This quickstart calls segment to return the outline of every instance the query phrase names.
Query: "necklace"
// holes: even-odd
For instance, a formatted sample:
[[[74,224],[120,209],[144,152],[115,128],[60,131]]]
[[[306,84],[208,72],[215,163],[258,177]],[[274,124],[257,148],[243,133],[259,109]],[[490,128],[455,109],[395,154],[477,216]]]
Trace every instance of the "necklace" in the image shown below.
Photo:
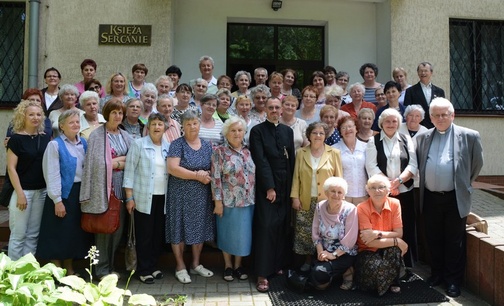
[[[23,130],[23,131],[20,132],[20,134],[26,135],[31,137],[31,139],[33,139],[39,135],[38,133],[32,134],[27,132]]]
[[[387,141],[383,140],[383,141],[385,144],[389,154],[388,155],[388,159],[391,160],[392,160],[393,157],[392,154],[395,144],[395,140],[391,141],[392,144],[390,146],[389,143]]]

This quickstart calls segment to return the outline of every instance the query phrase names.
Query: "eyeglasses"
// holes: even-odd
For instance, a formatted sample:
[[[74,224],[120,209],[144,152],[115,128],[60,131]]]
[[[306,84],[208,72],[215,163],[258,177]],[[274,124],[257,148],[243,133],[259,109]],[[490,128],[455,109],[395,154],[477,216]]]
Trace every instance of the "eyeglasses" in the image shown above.
[[[349,130],[355,128],[355,125],[350,125],[352,126],[342,126],[340,129],[343,131]]]
[[[385,94],[383,93],[377,93],[376,92],[375,97],[380,96],[385,96]]]
[[[348,79],[340,78],[338,78],[337,81],[342,82],[348,82]]]
[[[46,75],[46,78],[59,78],[58,75]]]
[[[431,118],[432,117],[436,119],[441,119],[439,118],[446,119],[448,118],[453,114],[450,112],[442,114],[431,114]]]
[[[129,105],[128,108],[134,108],[141,109],[141,106],[137,105]]]
[[[89,90],[93,90],[96,91],[101,89],[101,87],[97,85],[95,86],[91,86],[87,89]]]
[[[323,132],[311,132],[311,135],[318,136],[325,136],[325,133]]]
[[[369,187],[369,190],[376,191],[374,192],[379,191],[383,191],[387,189],[387,186],[381,185],[379,186],[373,187]]]
[[[282,107],[279,106],[268,106],[268,110],[278,110]]]

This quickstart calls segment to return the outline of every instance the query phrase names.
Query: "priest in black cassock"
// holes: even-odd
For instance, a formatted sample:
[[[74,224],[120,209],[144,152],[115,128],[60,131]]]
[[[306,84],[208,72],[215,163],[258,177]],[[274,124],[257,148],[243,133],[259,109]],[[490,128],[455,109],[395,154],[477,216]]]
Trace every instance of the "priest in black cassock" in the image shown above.
[[[295,160],[295,153],[292,128],[279,123],[281,111],[281,101],[276,98],[269,98],[266,103],[266,111],[267,117],[266,121],[253,127],[250,134],[250,149],[256,168],[256,197],[253,228],[253,240],[255,259],[255,270],[258,280],[256,288],[261,292],[266,292],[270,289],[267,277],[275,273],[280,274],[288,259],[289,245],[291,245],[290,225],[291,205],[290,195],[292,183],[292,176]]]

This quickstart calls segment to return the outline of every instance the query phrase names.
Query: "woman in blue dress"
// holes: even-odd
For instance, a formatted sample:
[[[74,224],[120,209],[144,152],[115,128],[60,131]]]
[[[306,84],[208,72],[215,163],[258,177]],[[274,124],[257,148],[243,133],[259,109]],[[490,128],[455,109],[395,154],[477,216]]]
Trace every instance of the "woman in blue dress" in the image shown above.
[[[183,258],[184,249],[186,244],[192,246],[192,261],[190,273],[208,277],[213,276],[213,272],[203,267],[199,261],[204,242],[214,240],[214,229],[213,208],[210,187],[210,175],[212,148],[210,143],[199,138],[200,122],[197,111],[187,110],[181,117],[182,127],[184,131],[184,136],[177,139],[171,143],[167,159],[169,177],[167,197],[166,230],[166,241],[171,244],[176,261],[176,268],[175,277],[182,283],[190,283],[191,279],[187,271]]]

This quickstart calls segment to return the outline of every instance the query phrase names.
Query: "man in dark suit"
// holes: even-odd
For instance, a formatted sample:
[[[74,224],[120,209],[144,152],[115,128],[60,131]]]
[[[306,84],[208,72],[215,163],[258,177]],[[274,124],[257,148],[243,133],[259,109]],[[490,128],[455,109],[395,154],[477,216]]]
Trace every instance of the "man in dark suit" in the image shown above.
[[[476,179],[483,165],[483,152],[479,132],[453,124],[454,116],[454,108],[450,101],[444,98],[435,98],[430,105],[430,117],[435,127],[417,137],[417,156],[420,178],[419,185],[420,189],[420,208],[424,215],[427,242],[431,256],[431,277],[427,280],[430,286],[436,286],[445,281],[447,285],[446,294],[451,297],[456,297],[460,295],[460,286],[463,280],[466,257],[466,251],[465,238],[466,218],[471,209],[472,182]]]
[[[424,110],[426,114],[424,120],[420,123],[429,129],[433,127],[429,114],[429,105],[434,98],[439,97],[445,97],[444,90],[432,84],[431,81],[433,70],[432,64],[428,62],[423,62],[418,65],[417,69],[417,73],[419,77],[420,81],[416,84],[406,89],[404,100],[404,106],[415,104],[421,105]]]

